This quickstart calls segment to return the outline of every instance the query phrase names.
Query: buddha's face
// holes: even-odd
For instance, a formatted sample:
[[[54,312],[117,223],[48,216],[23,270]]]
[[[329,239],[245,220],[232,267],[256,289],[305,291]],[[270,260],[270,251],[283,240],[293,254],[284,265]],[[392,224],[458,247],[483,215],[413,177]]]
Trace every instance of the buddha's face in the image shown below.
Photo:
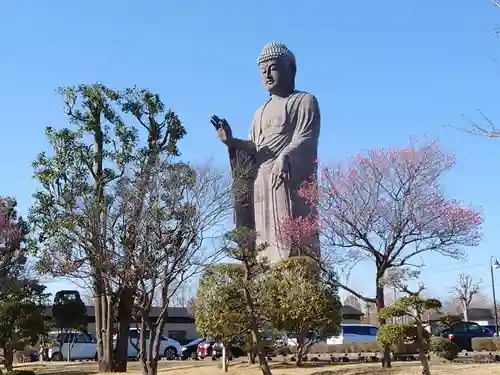
[[[289,61],[285,59],[276,59],[274,60],[270,60],[259,64],[259,67],[264,88],[272,94],[274,94],[293,86],[293,78],[292,74],[291,65]]]

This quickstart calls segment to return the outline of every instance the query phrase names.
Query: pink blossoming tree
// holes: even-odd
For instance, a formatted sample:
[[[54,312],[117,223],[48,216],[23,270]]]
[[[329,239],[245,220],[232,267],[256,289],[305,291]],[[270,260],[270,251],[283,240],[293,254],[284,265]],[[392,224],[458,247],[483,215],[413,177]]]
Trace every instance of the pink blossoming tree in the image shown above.
[[[15,278],[19,276],[18,274],[27,260],[27,252],[23,247],[27,230],[27,224],[22,218],[18,216],[16,209],[17,204],[14,199],[5,197],[0,197],[0,284],[4,284],[6,277],[11,277]],[[0,286],[0,294],[2,289]]]
[[[333,267],[350,270],[358,263],[365,260],[375,263],[375,294],[370,296],[351,289],[337,279],[340,287],[368,303],[375,303],[377,310],[385,308],[384,291],[384,280],[392,271],[406,267],[419,266],[415,259],[427,252],[434,252],[453,258],[462,258],[465,254],[462,247],[479,245],[481,237],[482,211],[446,197],[438,182],[443,173],[451,169],[455,162],[454,156],[443,152],[435,142],[420,143],[411,139],[409,146],[402,148],[374,149],[347,159],[345,163],[322,168],[317,182],[304,183],[300,191],[301,196],[308,204],[317,206],[317,215],[310,217],[301,217],[283,220],[281,224],[281,241],[285,244],[298,247],[302,253],[306,252],[315,234],[321,233],[321,259],[319,259],[322,271],[332,274]],[[390,366],[390,356],[385,356],[384,366]],[[380,324],[385,324],[385,319],[380,319]]]

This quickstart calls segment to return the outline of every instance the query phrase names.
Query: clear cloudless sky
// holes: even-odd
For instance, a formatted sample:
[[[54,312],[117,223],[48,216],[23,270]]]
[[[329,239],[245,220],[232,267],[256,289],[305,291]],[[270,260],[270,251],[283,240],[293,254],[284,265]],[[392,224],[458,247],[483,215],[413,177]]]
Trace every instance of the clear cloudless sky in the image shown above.
[[[478,108],[499,124],[500,40],[493,31],[500,22],[500,8],[493,6],[490,0],[350,1],[330,0],[231,1],[227,0],[141,1],[122,0],[52,1],[0,1],[0,140],[1,194],[16,196],[22,214],[26,214],[37,185],[32,179],[31,163],[39,151],[49,148],[43,132],[46,125],[65,126],[61,102],[55,91],[57,86],[100,82],[117,89],[135,85],[159,92],[164,102],[178,113],[189,132],[181,146],[184,158],[195,161],[211,158],[221,165],[227,165],[227,156],[207,119],[213,112],[228,119],[237,135],[247,137],[253,112],[268,98],[259,80],[256,59],[262,47],[271,40],[283,40],[296,55],[298,63],[297,88],[314,93],[318,97],[322,112],[320,155],[322,161],[338,159],[372,147],[404,146],[410,136],[436,138],[446,150],[456,154],[457,166],[443,178],[444,189],[453,197],[485,208],[484,243],[470,250],[467,261],[456,261],[436,256],[426,256],[423,277],[431,292],[445,296],[461,271],[485,279],[483,292],[490,296],[489,256],[500,256],[500,213],[499,189],[500,140],[469,136],[448,126],[466,127],[464,115],[481,122]],[[373,293],[373,272],[368,264],[359,266],[351,278],[351,286]],[[50,283],[51,292],[68,283]]]

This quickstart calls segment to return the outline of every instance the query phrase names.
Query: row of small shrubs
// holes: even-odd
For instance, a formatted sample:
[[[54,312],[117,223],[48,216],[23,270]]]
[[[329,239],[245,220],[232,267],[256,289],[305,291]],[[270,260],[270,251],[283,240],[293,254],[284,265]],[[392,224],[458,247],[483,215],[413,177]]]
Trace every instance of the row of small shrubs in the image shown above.
[[[500,338],[498,337],[484,337],[482,338],[472,338],[472,349],[475,351],[482,351],[495,352],[500,351]]]
[[[329,345],[322,343],[315,344],[310,348],[309,353],[314,354],[325,353],[329,353],[333,354],[338,353],[377,353],[382,351],[382,348],[375,342],[371,343],[359,343],[336,345]],[[391,349],[392,352],[400,354],[412,354],[417,353],[417,348],[415,344],[401,344],[399,345],[394,345]],[[292,354],[294,354],[296,349],[293,345],[289,347],[279,349],[280,353],[288,350]]]
[[[382,351],[382,348],[376,343],[363,343],[339,345],[328,345],[319,343],[312,346],[309,351],[310,354],[316,354],[327,353],[331,354],[342,353],[377,353]],[[433,337],[431,340],[431,351],[436,355],[447,360],[451,360],[455,359],[460,351],[459,347],[449,339],[440,337]],[[395,354],[415,354],[419,352],[415,344],[400,344],[392,346],[391,351]],[[290,347],[284,347],[277,350],[277,354],[286,355],[295,353],[296,348],[292,346]],[[500,340],[496,340],[496,343],[500,344]]]

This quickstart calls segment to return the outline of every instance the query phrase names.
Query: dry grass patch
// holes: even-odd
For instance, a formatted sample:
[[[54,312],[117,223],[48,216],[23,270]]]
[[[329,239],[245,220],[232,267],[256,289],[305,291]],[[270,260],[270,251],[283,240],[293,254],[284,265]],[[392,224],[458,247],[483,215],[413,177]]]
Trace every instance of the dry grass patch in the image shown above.
[[[380,364],[335,364],[331,365],[319,364],[308,364],[303,368],[297,368],[292,364],[272,363],[273,375],[383,375],[421,375],[421,368],[418,363],[395,363],[392,369],[385,371],[381,369]],[[87,363],[64,363],[28,364],[21,367],[33,369],[37,374],[52,375],[97,375],[97,369],[96,362]],[[218,362],[195,363],[177,362],[161,363],[159,367],[159,375],[209,375],[224,374],[218,366]],[[500,375],[500,364],[431,364],[432,375]],[[248,365],[241,363],[234,363],[229,368],[228,375],[260,375],[261,373],[257,365]],[[127,374],[134,375],[140,375],[140,369],[138,363],[130,363]]]
[[[73,362],[69,363],[61,362],[56,362],[54,363],[35,363],[37,364],[28,363],[15,366],[16,369],[28,369],[33,370],[36,374],[51,375],[56,375],[60,374],[65,375],[98,375],[97,366],[96,362]],[[159,374],[164,374],[166,375],[174,373],[173,371],[181,371],[182,374],[197,374],[196,370],[200,366],[194,363],[178,362],[159,363]],[[128,370],[127,374],[134,375],[138,375],[141,373],[139,364],[132,362],[128,364]],[[107,373],[107,375],[114,374],[112,373]],[[213,369],[213,366],[209,366]]]

